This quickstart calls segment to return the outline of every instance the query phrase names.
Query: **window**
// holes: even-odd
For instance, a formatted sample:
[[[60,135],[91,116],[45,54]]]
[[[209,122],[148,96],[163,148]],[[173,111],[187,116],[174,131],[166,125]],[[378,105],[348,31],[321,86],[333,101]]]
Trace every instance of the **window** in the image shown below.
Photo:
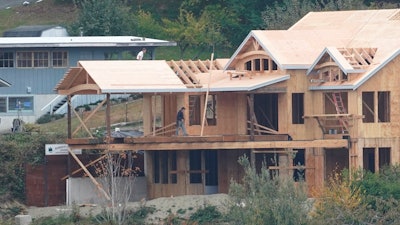
[[[189,97],[189,125],[200,125],[201,123],[201,103],[200,105],[201,96],[199,95],[192,95],[190,96]]]
[[[386,166],[390,165],[390,160],[391,162],[390,157],[391,159],[390,154],[390,148],[380,148],[378,149],[379,153],[378,152],[379,156],[379,167],[380,169]]]
[[[3,97],[1,97],[0,100],[0,112],[7,112],[7,98]]]
[[[67,67],[68,65],[68,55],[66,51],[56,51],[52,52],[52,66],[55,67]]]
[[[215,125],[217,124],[216,103],[216,95],[210,95],[208,96],[207,105],[206,115],[207,121],[207,125]]]
[[[381,122],[390,122],[390,92],[378,92],[378,121]]]
[[[0,67],[14,67],[14,53],[12,52],[0,52]]]
[[[49,67],[49,53],[47,52],[33,52],[34,56],[33,58],[34,62],[34,67]]]
[[[33,111],[33,97],[9,97],[8,100],[8,111]]]
[[[33,58],[32,52],[18,52],[16,53],[17,61],[17,67],[21,67],[24,68],[28,67],[32,67],[32,56]]]
[[[201,157],[202,155],[200,150],[194,150],[189,152],[189,160],[190,166],[189,164],[190,172],[190,183],[202,183],[201,161],[202,157]]]
[[[17,63],[17,67],[21,68],[40,67],[49,67],[49,52],[39,51],[37,52],[18,52],[16,53]]]
[[[305,181],[305,168],[304,170],[305,164],[305,150],[303,149],[294,149],[294,151],[298,151],[297,152],[294,159],[293,160],[293,166],[297,169],[294,169],[293,173],[293,177],[294,181]]]
[[[392,149],[383,147],[384,148],[363,148],[363,168],[373,173],[386,166],[390,165],[391,157],[390,158],[391,150]],[[378,157],[376,160],[376,156]]]
[[[304,124],[304,117],[303,119],[304,113],[304,93],[292,93],[292,123],[295,124]]]
[[[153,175],[154,183],[160,183],[164,184],[173,183],[177,183],[177,172],[176,174],[177,166],[176,156],[177,157],[176,151],[154,151],[153,156],[153,167],[154,165]]]
[[[272,59],[266,58],[257,59],[259,58],[251,60],[245,62],[244,66],[245,70],[252,71],[259,71],[263,72],[264,71],[271,72],[271,70],[278,70],[278,66]]]
[[[371,123],[375,122],[374,116],[375,118],[374,105],[374,92],[363,92],[362,95],[362,113],[364,117],[363,119],[363,123]]]

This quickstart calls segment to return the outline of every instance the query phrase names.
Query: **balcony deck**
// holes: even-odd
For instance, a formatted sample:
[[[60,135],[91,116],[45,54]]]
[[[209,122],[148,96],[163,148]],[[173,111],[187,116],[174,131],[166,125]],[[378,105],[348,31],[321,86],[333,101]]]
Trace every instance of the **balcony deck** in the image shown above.
[[[72,149],[100,149],[112,151],[118,151],[131,150],[135,151],[142,150],[196,150],[200,149],[219,150],[250,149],[270,149],[301,148],[319,147],[328,148],[348,148],[348,140],[340,139],[316,140],[289,140],[289,135],[256,135],[252,137],[249,135],[214,135],[212,136],[173,136],[169,137],[165,136],[135,137],[115,138],[110,138],[108,142],[106,138],[79,138],[67,139],[66,142],[70,147]]]

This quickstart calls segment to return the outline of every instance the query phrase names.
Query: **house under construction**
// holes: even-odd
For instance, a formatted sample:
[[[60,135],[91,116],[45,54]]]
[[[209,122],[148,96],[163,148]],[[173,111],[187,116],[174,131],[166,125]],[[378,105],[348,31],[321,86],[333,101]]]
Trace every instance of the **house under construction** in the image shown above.
[[[147,198],[177,195],[219,193],[227,193],[231,179],[241,180],[243,169],[237,164],[238,157],[247,154],[253,164],[259,169],[264,161],[270,170],[298,179],[303,176],[310,190],[321,187],[333,172],[344,169],[361,168],[376,172],[385,165],[399,163],[400,125],[400,79],[396,76],[400,74],[400,9],[395,9],[377,10],[324,12],[311,12],[287,30],[257,30],[251,31],[230,59],[221,59],[205,61],[168,61],[154,60],[132,61],[80,61],[76,67],[70,69],[56,87],[58,93],[70,97],[76,94],[106,94],[107,98],[101,103],[106,109],[107,137],[99,141],[82,122],[78,129],[87,129],[87,137],[74,137],[76,128],[70,123],[74,110],[70,107],[68,111],[69,125],[69,136],[66,142],[71,149],[102,149],[108,151],[144,151]],[[111,138],[110,107],[109,101],[112,95],[122,93],[143,94],[143,137]],[[185,109],[185,123],[189,136],[175,136],[176,113],[183,105]],[[156,115],[160,115],[159,122]]]

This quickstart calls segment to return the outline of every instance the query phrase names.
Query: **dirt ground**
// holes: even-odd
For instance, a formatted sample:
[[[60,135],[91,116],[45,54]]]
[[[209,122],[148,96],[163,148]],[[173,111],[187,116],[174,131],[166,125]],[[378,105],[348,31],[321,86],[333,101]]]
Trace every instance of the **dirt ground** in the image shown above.
[[[159,224],[172,213],[182,218],[189,218],[191,214],[195,212],[200,208],[204,206],[215,206],[222,212],[227,212],[229,203],[229,196],[226,194],[215,194],[211,195],[193,195],[159,198],[147,201],[129,203],[128,207],[131,209],[137,209],[143,205],[149,207],[153,207],[156,209],[154,213],[148,216],[146,222],[153,224]],[[63,214],[67,215],[72,212],[72,206],[55,206],[51,207],[31,207],[27,209],[27,213],[32,216],[32,219],[37,218],[55,216]],[[103,207],[99,205],[87,205],[85,206],[80,206],[79,211],[82,216],[86,216],[99,214],[102,211]]]

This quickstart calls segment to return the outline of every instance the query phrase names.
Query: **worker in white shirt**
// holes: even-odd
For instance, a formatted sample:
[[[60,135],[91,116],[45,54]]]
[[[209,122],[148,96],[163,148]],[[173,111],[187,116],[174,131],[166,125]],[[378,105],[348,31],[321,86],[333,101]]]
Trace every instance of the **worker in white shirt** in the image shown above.
[[[146,48],[144,48],[138,53],[136,58],[138,59],[136,60],[142,60],[144,55],[146,52]]]

